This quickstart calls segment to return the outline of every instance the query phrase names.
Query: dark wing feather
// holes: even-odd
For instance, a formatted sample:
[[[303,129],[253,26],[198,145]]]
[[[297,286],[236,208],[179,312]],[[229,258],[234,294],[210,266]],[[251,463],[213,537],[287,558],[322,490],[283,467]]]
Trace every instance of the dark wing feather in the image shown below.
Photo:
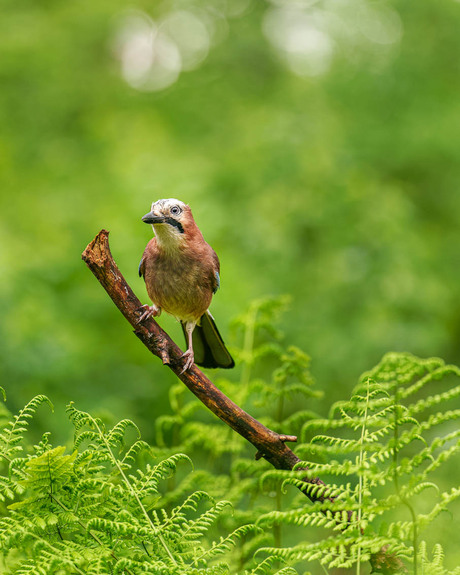
[[[194,355],[195,355],[195,363],[203,367],[214,368],[233,368],[235,364],[233,359],[225,345],[214,321],[210,313],[206,312],[201,318],[200,325],[196,325],[192,334]],[[187,336],[184,323],[180,322],[182,327],[186,341],[187,343]]]
[[[140,277],[144,276],[145,270],[145,261],[144,255],[143,255],[140,261],[138,269],[139,277]]]
[[[219,288],[220,286],[220,276],[218,271],[215,271],[214,275],[215,281],[215,286],[213,289],[213,293],[215,294]]]
[[[212,253],[212,257],[213,265],[212,264],[213,275],[211,279],[211,284],[213,293],[215,294],[219,288],[220,286],[220,263],[217,254],[211,249]]]

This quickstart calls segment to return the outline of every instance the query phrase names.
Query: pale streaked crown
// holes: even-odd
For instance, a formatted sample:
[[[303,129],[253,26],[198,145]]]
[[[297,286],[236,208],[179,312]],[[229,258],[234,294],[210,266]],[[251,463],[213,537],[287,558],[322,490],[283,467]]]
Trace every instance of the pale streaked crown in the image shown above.
[[[156,201],[152,203],[151,210],[154,214],[168,217],[172,217],[176,219],[180,220],[183,213],[188,206],[183,202],[177,199],[173,198],[167,199],[161,199]]]

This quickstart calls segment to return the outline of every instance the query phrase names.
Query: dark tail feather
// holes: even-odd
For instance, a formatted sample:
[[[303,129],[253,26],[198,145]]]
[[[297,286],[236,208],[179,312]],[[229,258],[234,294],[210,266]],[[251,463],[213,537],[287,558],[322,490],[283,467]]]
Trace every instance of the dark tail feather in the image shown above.
[[[203,367],[212,368],[233,368],[235,364],[233,359],[227,349],[212,317],[207,311],[201,318],[200,325],[196,325],[192,334],[195,363]],[[187,343],[187,336],[184,323],[180,322],[182,327],[186,341]]]

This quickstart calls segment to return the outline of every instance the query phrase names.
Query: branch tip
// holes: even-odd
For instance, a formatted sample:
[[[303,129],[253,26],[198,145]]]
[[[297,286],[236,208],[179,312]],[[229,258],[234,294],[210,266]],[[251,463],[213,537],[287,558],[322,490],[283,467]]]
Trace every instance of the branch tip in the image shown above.
[[[283,442],[283,443],[288,442],[297,442],[297,436],[291,435],[279,435],[279,440]]]
[[[95,237],[87,246],[83,252],[81,258],[89,265],[102,257],[111,257],[111,255],[108,241],[109,231],[105,229],[101,229],[99,233]]]

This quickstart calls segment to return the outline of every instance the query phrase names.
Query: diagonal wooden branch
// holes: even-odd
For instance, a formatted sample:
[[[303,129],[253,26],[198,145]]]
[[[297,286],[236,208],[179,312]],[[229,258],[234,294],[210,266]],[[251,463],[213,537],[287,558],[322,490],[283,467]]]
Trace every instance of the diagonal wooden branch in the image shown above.
[[[140,309],[142,305],[121,273],[111,254],[108,239],[109,231],[101,230],[83,252],[82,258],[119,309],[134,329],[134,333],[151,352],[162,360],[163,364],[167,365],[198,399],[218,417],[249,442],[257,449],[256,458],[264,458],[277,469],[290,470],[301,461],[284,443],[298,440],[295,436],[281,435],[267,428],[224,395],[195,365],[185,373],[181,374],[182,364],[182,352],[179,348],[153,318],[137,323],[141,314]],[[371,563],[376,572],[389,575],[404,567],[398,558],[383,549],[372,558]],[[320,478],[303,477],[305,488],[299,487],[304,494],[313,502],[334,499],[326,496],[324,489],[308,489],[311,485],[327,486]],[[352,512],[347,512],[350,520]],[[372,563],[377,558],[380,563]],[[308,469],[303,465],[302,470]]]
[[[301,461],[286,445],[286,441],[296,441],[297,437],[281,435],[267,428],[224,395],[195,365],[185,373],[181,374],[182,364],[182,352],[153,318],[137,323],[140,315],[141,303],[128,284],[120,271],[111,254],[108,239],[109,231],[101,230],[94,240],[90,243],[82,254],[82,258],[109,295],[115,304],[132,326],[136,335],[152,353],[160,358],[195,395],[202,402],[218,417],[253,445],[257,450],[257,458],[263,457],[278,469],[290,470]],[[312,501],[325,500],[321,493],[310,495],[307,491],[307,495]],[[304,479],[310,484],[325,485],[319,478]]]

